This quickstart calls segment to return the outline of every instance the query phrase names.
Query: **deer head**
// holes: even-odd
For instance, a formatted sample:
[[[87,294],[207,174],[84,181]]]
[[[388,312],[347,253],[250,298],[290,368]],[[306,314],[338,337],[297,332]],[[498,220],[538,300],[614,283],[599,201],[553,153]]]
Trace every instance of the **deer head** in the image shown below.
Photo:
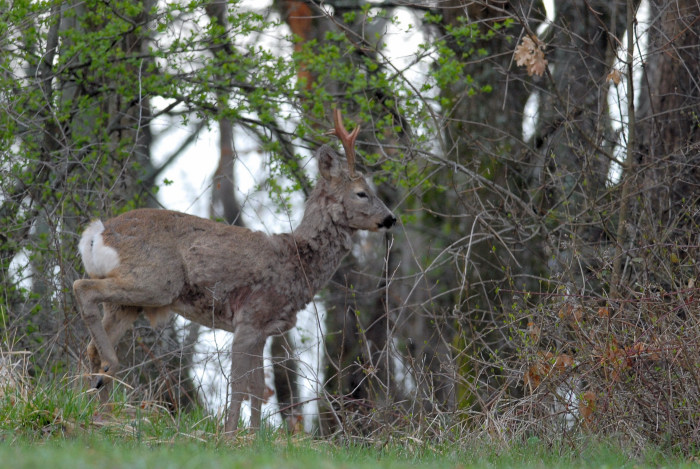
[[[377,196],[374,190],[363,175],[355,170],[355,141],[361,128],[357,125],[352,132],[348,132],[343,123],[340,109],[334,109],[334,120],[335,128],[327,133],[337,136],[340,140],[344,148],[347,162],[347,168],[343,167],[342,161],[333,149],[327,146],[321,147],[317,153],[319,161],[319,171],[324,180],[331,184],[332,191],[340,204],[340,213],[332,213],[336,222],[345,223],[354,230],[365,230],[374,231],[391,228],[396,223],[396,217]]]

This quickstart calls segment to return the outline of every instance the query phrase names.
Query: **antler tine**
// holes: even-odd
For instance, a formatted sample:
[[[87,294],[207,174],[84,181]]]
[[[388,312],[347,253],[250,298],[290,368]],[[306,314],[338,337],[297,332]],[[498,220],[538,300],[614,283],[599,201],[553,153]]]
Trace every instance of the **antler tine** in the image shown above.
[[[334,119],[335,129],[331,132],[338,137],[341,141],[345,150],[349,170],[351,178],[355,176],[355,142],[360,130],[359,124],[350,134],[344,127],[340,110],[337,107],[334,111]]]

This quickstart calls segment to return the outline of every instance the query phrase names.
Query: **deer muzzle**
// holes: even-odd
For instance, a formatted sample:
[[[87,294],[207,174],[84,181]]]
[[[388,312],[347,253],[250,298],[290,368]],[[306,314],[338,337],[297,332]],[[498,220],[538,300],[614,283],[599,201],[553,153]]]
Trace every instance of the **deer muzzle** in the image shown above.
[[[377,229],[389,229],[395,224],[397,220],[395,216],[392,214],[386,216],[380,224],[379,223]]]

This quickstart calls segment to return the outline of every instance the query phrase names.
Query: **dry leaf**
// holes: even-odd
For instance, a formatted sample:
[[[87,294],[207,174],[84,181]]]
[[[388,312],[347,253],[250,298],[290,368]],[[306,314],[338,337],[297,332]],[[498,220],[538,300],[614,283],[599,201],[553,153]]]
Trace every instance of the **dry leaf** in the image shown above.
[[[580,306],[576,306],[578,307],[574,308],[572,318],[576,324],[578,324],[583,320],[584,312],[584,308]]]
[[[616,85],[620,84],[621,78],[622,76],[620,71],[616,69],[614,69],[607,75],[606,80],[606,82],[614,81],[612,82]]]
[[[583,319],[584,315],[584,309],[579,305],[575,305],[567,303],[560,308],[559,313],[559,318],[568,322],[573,328],[578,328]]]
[[[536,46],[534,42],[531,38],[526,36],[516,48],[514,52],[514,56],[516,60],[516,64],[519,66],[523,66],[528,64],[532,56],[535,52]]]
[[[289,415],[287,423],[287,427],[290,432],[295,435],[299,435],[304,434],[304,424],[302,415]]]
[[[560,309],[558,315],[560,319],[564,319],[570,317],[573,311],[573,307],[570,303],[565,303]]]
[[[529,336],[535,345],[538,343],[541,335],[541,328],[537,326],[534,322],[528,322],[527,329],[526,331]]]
[[[535,36],[525,36],[515,50],[514,55],[517,66],[526,66],[528,75],[530,76],[535,75],[542,76],[547,66],[548,62],[544,57],[544,44]]]
[[[593,415],[595,411],[596,403],[596,396],[594,392],[590,391],[585,391],[579,403],[579,411],[582,418],[585,424],[589,425],[593,423]]]
[[[606,367],[607,371],[609,371],[609,378],[614,382],[619,381],[621,372],[627,368],[626,352],[624,348],[619,347],[616,338],[612,337],[601,358],[601,364]]]
[[[634,366],[634,361],[637,359],[645,359],[653,361],[659,361],[660,357],[656,350],[651,348],[650,346],[642,342],[637,342],[632,345],[625,348],[624,350],[626,357],[625,365],[630,368]]]
[[[263,403],[268,403],[270,397],[274,396],[275,394],[275,390],[270,387],[266,385],[264,389],[263,390],[263,394],[262,399]],[[251,396],[249,394],[244,397],[243,401],[249,401]]]
[[[547,374],[547,370],[545,368],[542,363],[538,362],[528,368],[526,372],[523,377],[523,382],[526,387],[528,387],[531,393],[539,386],[541,382],[543,377]]]
[[[551,352],[539,352],[538,357],[532,365],[527,370],[523,376],[523,383],[532,392],[538,387],[544,379],[554,374],[558,375],[567,371],[567,369],[574,366],[574,360],[570,355],[564,354],[556,356]]]
[[[565,354],[561,354],[556,358],[554,366],[556,370],[560,372],[564,372],[568,367],[572,367],[574,364],[573,358],[569,355]]]

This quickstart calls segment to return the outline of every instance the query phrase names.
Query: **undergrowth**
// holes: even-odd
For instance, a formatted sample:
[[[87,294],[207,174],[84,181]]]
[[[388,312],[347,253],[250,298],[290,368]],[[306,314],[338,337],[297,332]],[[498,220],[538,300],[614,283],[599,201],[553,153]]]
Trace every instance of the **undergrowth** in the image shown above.
[[[592,438],[576,441],[545,441],[535,437],[512,443],[467,436],[451,443],[389,438],[360,444],[316,438],[305,434],[293,435],[279,429],[264,427],[257,435],[244,430],[231,439],[222,435],[220,421],[202,409],[193,409],[173,415],[164,407],[152,402],[130,402],[117,393],[113,402],[107,406],[100,404],[95,394],[77,391],[62,381],[35,385],[21,393],[6,391],[0,400],[0,460],[13,461],[13,467],[36,467],[45,464],[58,468],[98,467],[103,464],[112,467],[258,467],[324,468],[345,467],[479,467],[652,467],[667,466],[692,467],[695,460],[650,448],[642,454],[631,454],[613,443]]]

